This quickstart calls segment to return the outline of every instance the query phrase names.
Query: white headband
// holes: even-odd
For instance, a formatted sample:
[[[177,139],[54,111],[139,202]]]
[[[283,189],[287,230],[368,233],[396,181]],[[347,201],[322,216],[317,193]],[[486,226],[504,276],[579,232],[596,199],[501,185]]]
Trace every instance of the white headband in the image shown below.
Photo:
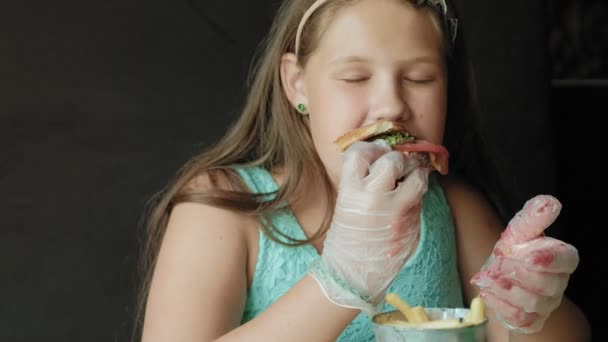
[[[328,0],[316,0],[311,6],[305,13],[302,18],[298,27],[297,34],[296,33],[295,52],[296,56],[300,55],[299,54],[299,48],[301,37],[302,31],[305,24],[313,13]]]
[[[452,17],[448,13],[448,8],[446,0],[417,0],[416,3],[419,4],[423,4],[426,2],[430,3],[432,6],[440,8],[442,12],[443,17],[446,23],[446,27],[449,31],[451,43],[455,40],[456,36],[457,28],[457,19]],[[297,57],[299,54],[299,48],[301,37],[302,32],[304,27],[306,23],[315,11],[325,3],[329,0],[316,0],[305,13],[302,18],[299,24],[296,35],[295,48],[295,53]]]

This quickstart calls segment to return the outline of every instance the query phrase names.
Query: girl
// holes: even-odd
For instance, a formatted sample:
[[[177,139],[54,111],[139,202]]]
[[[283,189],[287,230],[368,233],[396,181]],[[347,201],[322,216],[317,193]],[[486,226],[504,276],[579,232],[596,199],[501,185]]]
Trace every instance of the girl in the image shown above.
[[[535,341],[581,341],[589,338],[585,318],[562,293],[578,261],[574,247],[539,235],[557,214],[560,205],[546,196],[529,202],[499,240],[504,225],[485,198],[496,199],[499,194],[484,175],[491,170],[476,151],[476,119],[469,104],[462,41],[456,33],[456,19],[444,1],[382,0],[286,0],[279,10],[256,71],[241,118],[215,147],[191,160],[157,200],[148,221],[146,263],[144,341],[371,341],[374,335],[368,315],[385,310],[383,296],[393,291],[413,304],[429,307],[461,307],[480,293],[490,307],[488,329],[489,341],[504,341],[509,327],[527,333],[522,337]],[[416,166],[412,159],[379,143],[356,142],[341,156],[333,141],[353,129],[381,120],[397,121],[415,136],[447,147],[451,154],[451,177],[442,177]],[[477,193],[467,182],[483,190]]]

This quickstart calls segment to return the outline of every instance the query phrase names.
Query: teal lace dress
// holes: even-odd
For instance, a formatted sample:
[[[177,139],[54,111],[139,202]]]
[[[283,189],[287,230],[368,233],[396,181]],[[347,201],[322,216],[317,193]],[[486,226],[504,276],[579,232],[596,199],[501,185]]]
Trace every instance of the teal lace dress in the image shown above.
[[[429,179],[429,188],[424,198],[421,216],[421,238],[416,252],[406,263],[388,291],[396,293],[414,306],[419,305],[426,307],[463,307],[460,279],[458,272],[453,220],[444,193],[433,173]],[[267,308],[285,293],[306,274],[311,263],[320,256],[313,246],[289,247],[277,243],[269,239],[264,233],[260,231],[259,240],[259,251],[252,283],[248,291],[242,323],[251,320]],[[262,168],[237,168],[236,170],[252,191],[256,193],[269,193],[278,188],[269,172]],[[363,314],[359,314],[339,337],[338,341],[374,341],[374,334],[370,318]],[[305,234],[291,211],[286,209],[275,213],[270,219],[275,226],[280,228],[285,234],[298,239],[305,239]],[[385,311],[394,310],[387,305]]]

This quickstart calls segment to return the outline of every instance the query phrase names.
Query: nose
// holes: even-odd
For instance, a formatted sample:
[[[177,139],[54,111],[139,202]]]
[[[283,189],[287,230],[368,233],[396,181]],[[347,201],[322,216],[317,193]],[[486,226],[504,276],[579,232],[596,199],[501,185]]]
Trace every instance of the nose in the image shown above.
[[[407,120],[411,114],[406,99],[405,89],[404,88],[401,79],[390,79],[377,80],[377,81],[372,90],[370,101],[370,115],[374,121],[382,119],[391,120]]]

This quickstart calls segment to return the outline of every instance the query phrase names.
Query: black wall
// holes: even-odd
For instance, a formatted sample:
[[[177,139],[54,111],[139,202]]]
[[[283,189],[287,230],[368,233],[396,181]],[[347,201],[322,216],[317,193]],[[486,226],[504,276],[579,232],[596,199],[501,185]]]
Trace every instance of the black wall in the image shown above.
[[[189,157],[220,136],[241,106],[248,66],[256,45],[266,30],[277,2],[227,1],[111,0],[82,2],[71,0],[42,1],[25,0],[0,3],[0,192],[0,262],[1,278],[0,341],[127,341],[132,324],[139,234],[138,223],[144,204]],[[579,137],[586,127],[573,125],[573,116],[602,114],[590,111],[592,101],[581,108],[576,96],[596,102],[607,95],[606,88],[597,88],[596,98],[577,88],[559,88],[552,97],[547,53],[544,3],[527,1],[493,2],[460,0],[460,11],[477,71],[482,107],[488,114],[486,128],[495,138],[490,142],[501,154],[499,161],[504,178],[512,184],[512,201],[518,208],[524,200],[540,192],[559,193],[565,203],[564,218],[551,234],[577,244],[584,259],[568,291],[589,314],[595,309],[591,264],[594,242],[586,237],[598,228],[599,220],[583,223],[595,216],[585,205],[600,209],[598,204],[583,197],[597,189],[599,181],[592,178],[588,167],[580,167],[577,151],[563,139],[555,146],[554,134]],[[523,139],[510,139],[503,133],[515,130]]]
[[[593,329],[593,341],[606,341],[608,336],[602,326],[600,310],[606,306],[601,289],[605,289],[600,279],[604,279],[608,273],[604,266],[606,237],[601,230],[605,225],[606,206],[605,194],[608,188],[603,180],[602,172],[597,160],[602,158],[602,151],[606,146],[606,131],[608,127],[603,118],[606,113],[604,106],[608,93],[608,81],[601,85],[583,84],[553,87],[551,100],[553,121],[556,129],[558,196],[564,205],[558,221],[561,229],[557,231],[548,230],[548,234],[569,242],[579,249],[580,265],[571,278],[566,293],[587,314]]]

